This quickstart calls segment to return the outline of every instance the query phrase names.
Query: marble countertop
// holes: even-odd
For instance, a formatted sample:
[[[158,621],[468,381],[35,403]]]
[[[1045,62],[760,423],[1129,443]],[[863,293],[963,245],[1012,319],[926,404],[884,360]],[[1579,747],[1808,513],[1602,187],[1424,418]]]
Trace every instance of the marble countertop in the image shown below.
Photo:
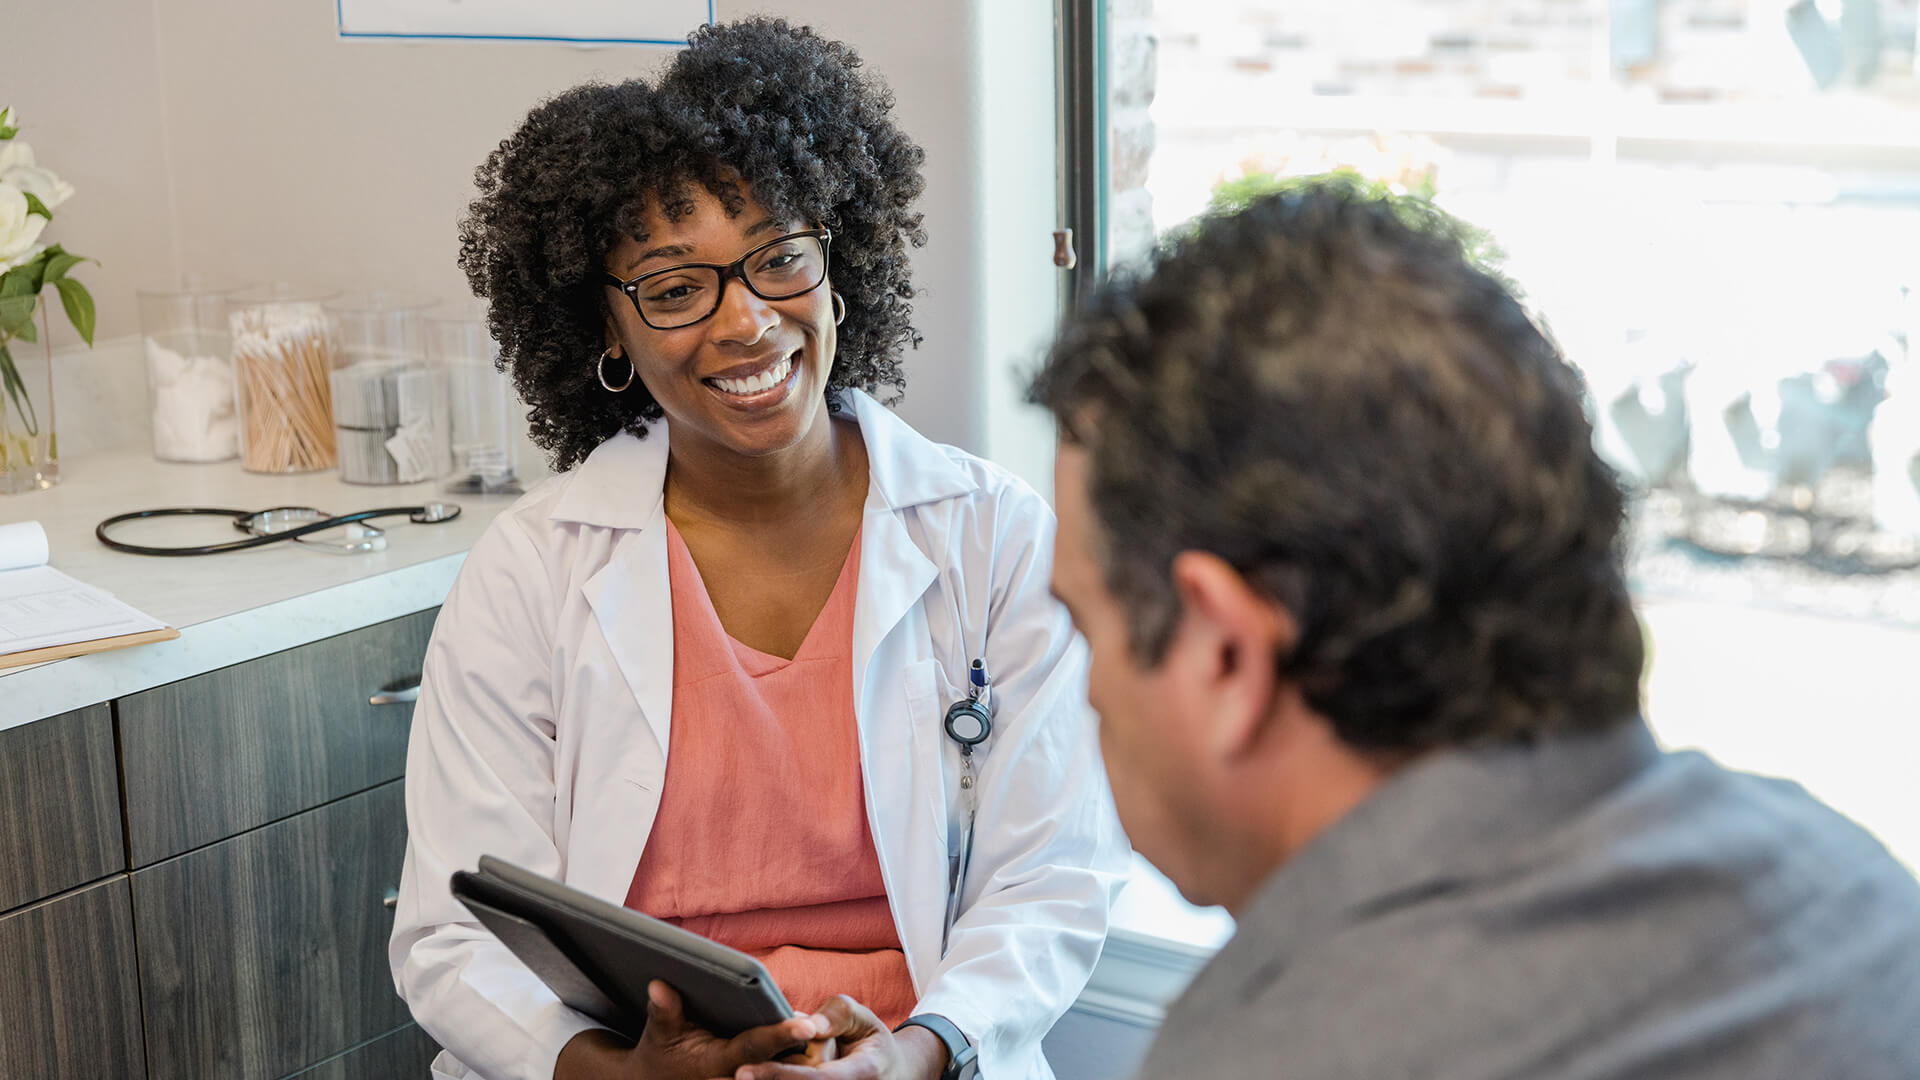
[[[443,495],[435,483],[369,487],[342,483],[333,472],[268,477],[245,472],[236,461],[206,465],[161,463],[143,451],[113,451],[62,462],[63,482],[46,491],[0,497],[0,522],[39,520],[49,536],[50,565],[103,589],[182,632],[179,639],[0,671],[0,730],[426,609],[441,603],[469,547],[514,496]],[[431,501],[457,502],[461,517],[441,524],[414,525],[399,517],[384,520],[388,547],[380,552],[342,556],[292,543],[202,557],[164,558],[117,553],[98,542],[93,531],[101,519],[132,510],[172,506],[255,508],[304,504],[337,513]],[[137,521],[115,528],[116,539],[161,545],[222,542],[240,535],[221,517]]]

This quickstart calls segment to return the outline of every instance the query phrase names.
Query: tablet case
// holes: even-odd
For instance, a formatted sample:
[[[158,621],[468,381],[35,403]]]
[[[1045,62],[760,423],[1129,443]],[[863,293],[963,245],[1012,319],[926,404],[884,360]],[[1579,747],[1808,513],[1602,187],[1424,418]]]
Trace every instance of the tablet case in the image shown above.
[[[790,1018],[795,1013],[762,965],[750,956],[670,924],[602,900],[490,856],[482,856],[477,872],[459,871],[452,876],[452,893],[565,1003],[628,1038],[637,1039],[645,1023],[648,982],[658,978],[679,991],[688,1020],[722,1037]]]

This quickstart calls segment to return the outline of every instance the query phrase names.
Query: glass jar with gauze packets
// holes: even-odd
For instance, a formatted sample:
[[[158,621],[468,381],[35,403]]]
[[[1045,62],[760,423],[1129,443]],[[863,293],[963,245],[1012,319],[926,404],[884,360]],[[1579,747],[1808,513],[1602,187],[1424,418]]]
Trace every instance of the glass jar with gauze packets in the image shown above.
[[[437,479],[449,470],[445,373],[428,360],[423,314],[432,300],[385,291],[344,295],[327,306],[337,328],[337,348],[331,381],[341,480],[361,484],[404,484]]]
[[[322,303],[328,295],[279,284],[230,296],[228,306],[242,467],[259,473],[297,473],[333,468],[336,457],[329,376],[332,365],[332,331]]]
[[[522,492],[517,459],[523,425],[518,418],[517,401],[506,374],[496,367],[499,351],[484,322],[484,309],[475,303],[435,312],[428,321],[430,354],[447,379],[449,389],[451,469],[443,489],[448,493],[502,494]]]
[[[174,462],[216,462],[232,458],[238,454],[238,425],[226,294],[235,290],[208,289],[204,281],[190,275],[181,291],[142,291],[137,294],[147,372],[153,452],[156,460]]]

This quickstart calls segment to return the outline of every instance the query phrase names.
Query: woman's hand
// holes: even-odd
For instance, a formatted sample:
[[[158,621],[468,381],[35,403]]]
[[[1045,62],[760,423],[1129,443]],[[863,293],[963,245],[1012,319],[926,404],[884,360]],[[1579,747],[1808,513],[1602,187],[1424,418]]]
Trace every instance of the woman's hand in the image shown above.
[[[769,1061],[776,1055],[804,1045],[806,1049],[797,1060],[812,1064],[832,1060],[835,1045],[826,1030],[830,1021],[818,1016],[798,1016],[777,1024],[751,1029],[730,1039],[721,1038],[687,1021],[679,994],[657,979],[649,985],[648,1017],[639,1042],[631,1045],[603,1028],[580,1033],[565,1045],[556,1063],[555,1080],[713,1080],[730,1076],[742,1065]]]
[[[736,1080],[937,1080],[946,1068],[947,1052],[943,1043],[924,1027],[908,1027],[897,1033],[890,1031],[870,1010],[843,994],[828,1002],[815,1017],[824,1020],[823,1034],[834,1039],[841,1053],[837,1060],[817,1065],[769,1062],[739,1066],[733,1075]]]

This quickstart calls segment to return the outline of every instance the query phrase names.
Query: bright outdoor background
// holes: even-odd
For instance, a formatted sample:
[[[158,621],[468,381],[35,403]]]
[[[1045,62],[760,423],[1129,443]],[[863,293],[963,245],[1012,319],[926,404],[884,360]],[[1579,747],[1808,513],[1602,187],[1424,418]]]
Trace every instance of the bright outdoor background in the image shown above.
[[[1230,196],[1288,177],[1344,168],[1434,201],[1490,233],[1508,274],[1589,381],[1602,450],[1639,489],[1632,575],[1651,645],[1647,715],[1665,744],[1703,749],[1730,766],[1793,778],[1871,828],[1909,865],[1920,865],[1920,356],[1920,75],[1916,75],[1917,0],[1109,0],[1106,75],[1107,234],[1115,262],[1137,257],[1157,235]],[[1128,920],[1196,941],[1219,937],[1223,921],[1183,910],[1150,885],[1134,891]]]

